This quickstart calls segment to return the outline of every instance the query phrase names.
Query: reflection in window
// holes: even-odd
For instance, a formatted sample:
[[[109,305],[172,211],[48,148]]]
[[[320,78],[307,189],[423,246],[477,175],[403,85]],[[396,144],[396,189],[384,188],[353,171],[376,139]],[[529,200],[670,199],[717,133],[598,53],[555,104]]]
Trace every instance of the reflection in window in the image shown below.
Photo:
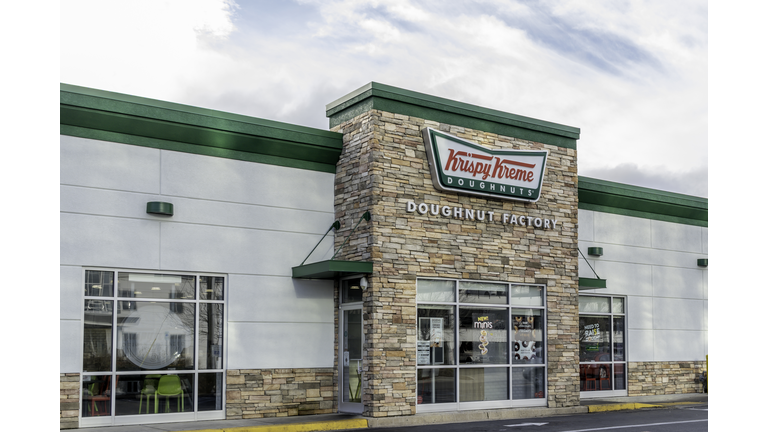
[[[137,415],[194,412],[196,400],[200,411],[223,410],[223,354],[224,278],[219,276],[202,276],[198,276],[85,270],[85,285],[83,348],[83,372],[99,372],[103,375],[84,374],[81,413],[83,417]],[[116,290],[112,285],[116,274],[118,282]]]
[[[99,300],[85,300],[84,307],[83,360],[83,371],[110,371],[112,368],[112,352],[111,348],[112,344],[113,303],[111,301]]]
[[[123,371],[132,370],[187,369],[193,369],[195,317],[193,303],[169,303],[179,305],[173,309],[183,311],[180,313],[172,312],[166,304],[151,302],[136,302],[136,310],[125,310],[121,307],[118,316],[118,343],[117,370]],[[126,333],[130,334],[129,338],[124,337]],[[119,301],[120,306],[126,302]]]

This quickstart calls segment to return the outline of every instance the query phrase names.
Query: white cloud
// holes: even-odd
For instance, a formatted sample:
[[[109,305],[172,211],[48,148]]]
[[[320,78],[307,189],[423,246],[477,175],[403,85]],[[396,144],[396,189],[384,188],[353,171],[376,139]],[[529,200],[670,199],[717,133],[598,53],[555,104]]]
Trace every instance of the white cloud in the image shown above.
[[[239,9],[232,1],[200,1],[110,3],[81,1],[62,4],[62,81],[322,128],[327,127],[324,105],[368,82],[374,81],[583,129],[579,146],[580,174],[616,173],[607,168],[628,162],[645,171],[694,172],[707,166],[707,8],[699,2],[528,1],[425,1],[303,0],[299,2],[241,2]]]

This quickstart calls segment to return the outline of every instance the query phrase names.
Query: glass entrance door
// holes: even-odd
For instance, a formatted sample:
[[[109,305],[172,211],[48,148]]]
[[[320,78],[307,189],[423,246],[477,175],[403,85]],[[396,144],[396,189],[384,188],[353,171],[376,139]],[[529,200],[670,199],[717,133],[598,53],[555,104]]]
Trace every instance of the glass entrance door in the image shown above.
[[[362,381],[363,371],[362,358],[364,337],[363,332],[362,307],[358,305],[343,305],[340,311],[341,318],[339,339],[340,379],[340,393],[339,412],[362,413],[363,409],[362,400]]]

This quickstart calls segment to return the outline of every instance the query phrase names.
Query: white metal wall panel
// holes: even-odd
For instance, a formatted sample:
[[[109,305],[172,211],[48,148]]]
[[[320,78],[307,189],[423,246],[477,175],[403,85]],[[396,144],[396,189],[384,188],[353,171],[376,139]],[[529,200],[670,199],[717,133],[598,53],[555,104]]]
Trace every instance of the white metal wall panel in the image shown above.
[[[195,269],[199,271],[284,276],[291,277],[291,266],[298,266],[320,239],[321,235],[311,235],[278,231],[259,230],[203,225],[196,225],[176,223],[164,223],[161,227],[161,263],[160,267],[191,271]],[[326,251],[330,249],[332,238],[327,237],[318,249]]]
[[[82,323],[80,319],[76,320],[66,320],[62,319],[60,322],[60,373],[78,373],[82,371],[82,351],[83,347],[82,338]]]
[[[335,176],[333,174],[219,158],[201,156],[177,152],[163,152],[162,161],[162,194],[174,196],[263,205],[328,212],[333,214],[333,195]]]
[[[651,220],[652,240],[652,248],[659,249],[698,253],[702,253],[703,249],[702,242],[702,227],[654,220]]]
[[[284,322],[259,323],[249,322],[229,322],[228,324],[228,339],[238,343],[228,343],[228,369],[278,368],[294,368],[333,367],[334,323],[306,323]]]
[[[598,242],[631,246],[651,247],[651,220],[607,213],[593,212],[593,219],[594,241]]]
[[[160,193],[159,184],[160,167],[159,162],[160,150],[149,148],[60,135],[60,178],[62,184],[94,187],[95,188],[131,191],[150,193]]]
[[[654,266],[653,271],[653,278],[654,296],[659,297],[695,299],[701,299],[705,298],[704,294],[703,279],[703,271],[699,269],[671,267]],[[695,264],[695,258],[692,259]]]
[[[148,220],[113,217],[107,217],[67,213],[60,213],[60,259],[62,265],[107,266],[153,269],[159,266],[160,223]]]
[[[66,136],[61,136],[61,314],[61,372],[78,372],[81,368],[81,342],[82,322],[82,267],[222,273],[227,276],[228,349],[234,349],[227,368],[308,367],[333,367],[333,281],[292,280],[291,267],[300,264],[334,221],[334,174],[182,153]],[[149,200],[174,203],[174,216],[168,217],[146,214],[146,204]],[[333,233],[329,233],[307,262],[329,259],[333,253]],[[281,344],[280,338],[289,340],[289,345]]]
[[[333,280],[305,280],[286,277],[239,275],[231,275],[230,280],[230,286],[236,286],[237,290],[231,290],[229,298],[228,318],[230,322],[285,322],[328,323],[333,324],[334,320]],[[230,343],[238,343],[238,341],[230,339]]]
[[[599,276],[607,281],[607,289],[588,291],[582,293],[627,295],[629,347],[629,361],[666,361],[703,360],[707,350],[707,300],[708,296],[707,269],[697,266],[697,258],[707,258],[708,229],[703,227],[584,210],[579,210],[579,247]],[[591,278],[596,277],[580,257],[579,276]],[[600,257],[587,256],[587,247],[602,247],[605,253]]]

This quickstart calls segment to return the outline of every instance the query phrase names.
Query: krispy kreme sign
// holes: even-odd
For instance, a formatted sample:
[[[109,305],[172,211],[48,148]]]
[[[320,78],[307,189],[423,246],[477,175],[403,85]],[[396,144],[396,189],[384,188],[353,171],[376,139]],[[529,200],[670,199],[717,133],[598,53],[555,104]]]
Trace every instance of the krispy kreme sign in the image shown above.
[[[428,156],[434,186],[440,190],[514,200],[534,202],[539,199],[548,154],[548,150],[489,150],[475,143],[429,128],[424,128],[422,132]]]

